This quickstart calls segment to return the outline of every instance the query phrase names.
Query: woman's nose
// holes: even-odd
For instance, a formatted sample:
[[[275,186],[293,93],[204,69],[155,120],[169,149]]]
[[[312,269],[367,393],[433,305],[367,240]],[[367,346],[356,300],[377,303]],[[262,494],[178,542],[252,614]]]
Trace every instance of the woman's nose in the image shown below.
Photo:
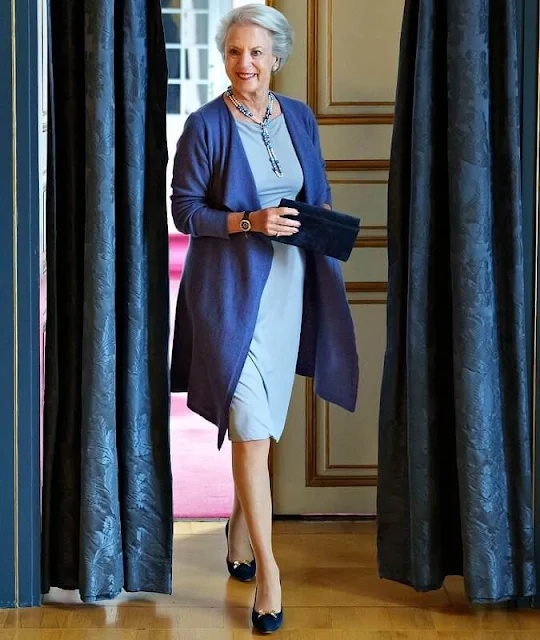
[[[251,64],[251,57],[249,52],[242,53],[239,62],[239,64],[241,68],[249,68]]]

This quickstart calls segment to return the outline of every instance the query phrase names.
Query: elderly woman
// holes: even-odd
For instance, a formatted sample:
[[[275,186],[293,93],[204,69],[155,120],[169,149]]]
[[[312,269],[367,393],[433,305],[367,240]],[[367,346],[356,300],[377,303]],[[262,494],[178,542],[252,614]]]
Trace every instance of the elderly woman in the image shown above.
[[[297,210],[278,206],[282,197],[330,208],[332,199],[326,178],[316,122],[310,109],[303,103],[269,91],[271,76],[282,68],[289,56],[292,39],[291,27],[280,11],[254,3],[230,11],[221,21],[216,39],[231,84],[227,91],[189,116],[177,147],[173,177],[172,213],[178,230],[191,236],[177,303],[171,378],[172,390],[188,392],[188,407],[218,426],[218,449],[227,434],[232,443],[232,461],[235,492],[233,511],[226,528],[228,547],[227,565],[232,576],[246,581],[256,576],[257,585],[252,619],[255,628],[270,633],[282,625],[280,572],[271,545],[272,510],[268,466],[270,439],[279,440],[284,428],[295,373],[315,378],[316,393],[323,398],[354,412],[358,375],[354,331],[338,261],[271,239],[298,233]]]

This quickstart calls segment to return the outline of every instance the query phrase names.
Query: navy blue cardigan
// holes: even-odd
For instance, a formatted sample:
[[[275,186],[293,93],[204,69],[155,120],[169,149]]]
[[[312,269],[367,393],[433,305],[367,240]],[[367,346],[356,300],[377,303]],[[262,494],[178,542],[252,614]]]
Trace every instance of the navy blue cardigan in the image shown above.
[[[269,273],[273,253],[270,238],[261,234],[227,234],[227,212],[261,209],[254,179],[233,116],[220,96],[190,115],[177,145],[173,173],[172,213],[177,229],[191,237],[178,297],[171,368],[171,390],[188,391],[188,407],[218,427],[218,449],[222,445],[228,426],[229,407],[250,346],[262,293]],[[358,381],[358,362],[353,325],[340,267],[337,260],[307,252],[303,319],[297,369],[299,375],[314,377],[316,394],[350,411],[355,410]],[[296,151],[304,173],[304,186],[297,199],[319,206],[332,201],[325,173],[316,121],[310,108],[299,101],[277,94]]]

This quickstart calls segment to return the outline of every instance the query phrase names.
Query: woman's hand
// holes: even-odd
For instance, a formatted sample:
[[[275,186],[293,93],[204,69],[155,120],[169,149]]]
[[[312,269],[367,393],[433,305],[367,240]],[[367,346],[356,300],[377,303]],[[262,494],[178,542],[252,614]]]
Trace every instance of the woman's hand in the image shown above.
[[[296,209],[285,207],[272,207],[255,211],[250,214],[250,221],[252,226],[252,230],[270,236],[290,236],[298,232],[301,222],[282,217],[286,215],[299,215]]]

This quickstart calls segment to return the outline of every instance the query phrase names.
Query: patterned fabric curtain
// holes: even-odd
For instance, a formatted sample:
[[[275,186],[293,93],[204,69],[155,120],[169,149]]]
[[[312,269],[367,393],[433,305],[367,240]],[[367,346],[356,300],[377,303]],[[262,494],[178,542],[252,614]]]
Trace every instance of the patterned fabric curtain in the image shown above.
[[[169,417],[168,347],[169,317],[168,256],[165,179],[167,158],[165,118],[167,71],[159,0],[56,0],[49,3],[49,68],[50,84],[47,210],[47,314],[43,484],[42,591],[50,588],[79,589],[83,601],[113,598],[122,590],[171,593],[172,535],[172,500],[168,421]]]
[[[516,0],[407,0],[405,6],[390,174],[388,216],[389,250],[388,339],[381,396],[378,518],[378,547],[380,575],[425,590],[439,588],[448,574],[463,574],[469,599],[476,603],[491,603],[529,596],[535,593],[531,507],[531,450],[525,336],[521,194],[520,189],[520,113],[517,45]]]

